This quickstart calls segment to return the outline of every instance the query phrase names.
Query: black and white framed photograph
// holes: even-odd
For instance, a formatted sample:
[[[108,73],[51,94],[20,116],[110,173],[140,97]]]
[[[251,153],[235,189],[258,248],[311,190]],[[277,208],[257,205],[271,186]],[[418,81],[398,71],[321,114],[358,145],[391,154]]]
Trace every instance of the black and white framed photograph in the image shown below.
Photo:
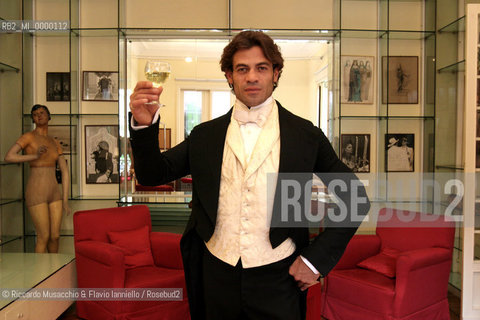
[[[397,134],[387,133],[385,136],[386,164],[386,172],[414,172],[414,153],[415,149],[414,140],[414,134],[402,134],[404,133]]]
[[[364,104],[373,104],[374,98],[374,60],[374,56],[341,56],[341,76],[342,80],[341,93],[341,103]]]
[[[85,125],[85,132],[86,176],[86,184],[108,184],[119,183],[119,159],[118,136],[118,125]]]
[[[362,172],[366,173],[370,172],[370,134],[341,134],[340,149],[340,157],[341,161],[345,164],[354,172]]]
[[[384,56],[382,63],[383,72],[382,87],[382,103],[395,104],[418,104],[418,56]]]
[[[118,101],[118,72],[108,71],[83,71],[83,93],[82,100],[91,101]]]
[[[70,72],[46,72],[46,101],[70,101],[70,96],[71,92],[70,85]]]
[[[52,137],[58,141],[62,148],[63,154],[76,154],[76,134],[77,126],[75,125],[69,126],[71,125],[49,125],[48,130],[48,134]]]

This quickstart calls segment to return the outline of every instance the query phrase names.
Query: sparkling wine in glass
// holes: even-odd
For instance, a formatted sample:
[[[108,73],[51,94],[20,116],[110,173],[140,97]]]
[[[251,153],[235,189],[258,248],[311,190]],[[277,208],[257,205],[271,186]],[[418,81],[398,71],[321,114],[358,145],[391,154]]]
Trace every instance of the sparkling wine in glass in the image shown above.
[[[157,60],[148,60],[145,66],[145,74],[147,79],[153,83],[153,86],[157,88],[163,85],[169,77],[171,72],[171,68],[169,63]],[[162,107],[166,106],[158,101],[152,101],[147,104],[156,104]]]

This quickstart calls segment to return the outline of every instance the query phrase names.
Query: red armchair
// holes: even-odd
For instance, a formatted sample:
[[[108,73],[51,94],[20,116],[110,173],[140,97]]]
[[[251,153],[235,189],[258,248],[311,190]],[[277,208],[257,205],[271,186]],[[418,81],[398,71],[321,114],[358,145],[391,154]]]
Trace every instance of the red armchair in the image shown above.
[[[384,208],[380,211],[375,235],[356,235],[349,244],[339,263],[326,277],[322,295],[323,301],[315,308],[323,308],[322,315],[329,320],[381,320],[424,320],[433,319],[437,320],[450,319],[447,297],[447,291],[452,259],[455,226],[453,222],[445,221],[443,216],[436,216],[422,213]],[[316,289],[309,295],[312,302],[320,290]],[[314,307],[310,302],[308,308]],[[316,313],[311,310],[311,315]]]
[[[76,212],[74,216],[74,240],[76,260],[78,288],[183,288],[183,301],[77,301],[76,307],[78,316],[85,319],[119,320],[134,319],[173,319],[177,320],[190,319],[180,247],[181,235],[157,232],[151,232],[151,220],[148,206],[129,206]],[[125,246],[134,248],[130,251]]]

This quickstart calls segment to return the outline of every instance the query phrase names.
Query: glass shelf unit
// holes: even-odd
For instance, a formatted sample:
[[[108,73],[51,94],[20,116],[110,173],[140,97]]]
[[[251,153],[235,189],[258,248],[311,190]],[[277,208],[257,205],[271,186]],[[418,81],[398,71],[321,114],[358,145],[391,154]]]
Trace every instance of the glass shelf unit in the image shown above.
[[[0,33],[0,47],[4,49],[0,51],[0,158],[2,159],[21,134],[22,122],[21,112],[22,98],[22,35],[18,33]],[[22,164],[16,163],[7,163],[1,160],[0,165],[0,253],[5,250],[4,245],[22,237],[23,233],[24,223],[22,214],[23,210],[23,193]],[[22,6],[20,2],[2,3],[2,20],[22,20]]]

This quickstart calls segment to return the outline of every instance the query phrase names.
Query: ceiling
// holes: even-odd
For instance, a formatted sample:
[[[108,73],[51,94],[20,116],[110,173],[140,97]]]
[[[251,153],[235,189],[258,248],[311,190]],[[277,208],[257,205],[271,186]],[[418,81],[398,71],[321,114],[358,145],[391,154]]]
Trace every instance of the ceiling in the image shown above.
[[[176,59],[184,59],[188,57],[195,59],[212,59],[219,60],[224,47],[228,44],[228,40],[183,39],[154,40],[156,39],[148,40],[143,39],[141,40],[133,40],[130,42],[131,56],[138,58],[153,58]],[[327,40],[275,40],[280,47],[283,57],[287,60],[310,59],[318,57],[324,52],[324,48],[327,44]]]

